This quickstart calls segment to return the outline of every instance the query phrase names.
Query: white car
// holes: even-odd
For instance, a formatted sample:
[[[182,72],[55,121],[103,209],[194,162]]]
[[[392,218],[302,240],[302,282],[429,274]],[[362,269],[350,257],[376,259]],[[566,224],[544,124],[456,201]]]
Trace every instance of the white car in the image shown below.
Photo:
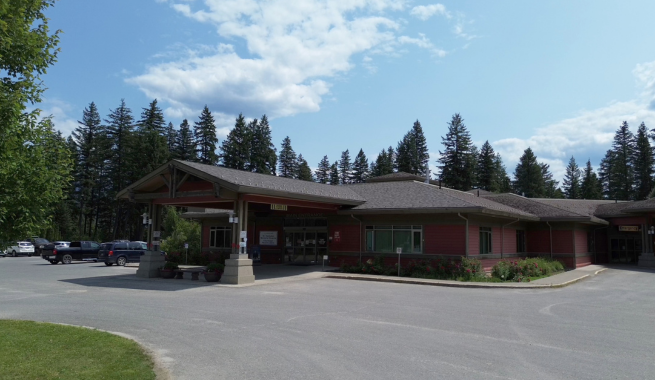
[[[19,255],[26,254],[30,258],[34,252],[34,247],[31,242],[25,241],[20,241],[7,248],[6,253],[14,257]]]

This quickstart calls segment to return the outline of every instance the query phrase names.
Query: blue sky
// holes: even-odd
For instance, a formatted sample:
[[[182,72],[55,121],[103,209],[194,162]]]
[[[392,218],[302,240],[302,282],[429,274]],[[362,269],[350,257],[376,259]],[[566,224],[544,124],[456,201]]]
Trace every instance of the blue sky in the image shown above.
[[[67,134],[75,127],[85,107],[94,100],[104,117],[124,99],[136,115],[157,97],[168,119],[178,126],[183,118],[195,121],[206,103],[217,119],[220,140],[225,136],[239,111],[249,118],[269,115],[276,147],[288,135],[296,152],[302,154],[314,168],[325,154],[334,162],[344,149],[349,149],[352,157],[362,148],[371,162],[382,148],[395,145],[418,118],[425,132],[434,168],[450,116],[460,112],[478,147],[487,139],[502,156],[510,174],[524,149],[531,146],[541,161],[549,163],[559,179],[572,154],[581,166],[590,158],[595,168],[610,145],[614,132],[625,119],[634,131],[643,120],[649,128],[655,128],[655,52],[653,48],[655,1],[453,1],[349,0],[292,2],[281,0],[117,0],[111,1],[61,0],[48,12],[52,29],[62,29],[60,58],[43,79],[49,89],[40,108],[54,116],[57,127]]]

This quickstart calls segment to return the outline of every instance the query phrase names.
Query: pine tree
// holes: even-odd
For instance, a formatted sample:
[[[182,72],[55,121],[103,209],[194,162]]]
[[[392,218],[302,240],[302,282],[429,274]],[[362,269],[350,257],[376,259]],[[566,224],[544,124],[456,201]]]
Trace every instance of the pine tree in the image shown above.
[[[563,182],[564,193],[568,199],[579,199],[582,197],[581,184],[581,172],[573,156],[572,156],[566,169],[566,173]]]
[[[635,145],[635,140],[634,135],[629,131],[628,123],[624,121],[620,128],[616,132],[613,143],[612,148],[614,155],[613,169],[616,176],[616,182],[614,191],[617,199],[622,200],[628,200],[633,199],[634,193],[634,183],[635,169],[634,165]]]
[[[193,137],[193,133],[191,129],[187,119],[184,119],[180,125],[179,131],[176,136],[176,140],[175,147],[173,153],[173,157],[185,161],[190,161],[194,162],[197,161],[196,150],[194,144]]]
[[[635,141],[635,147],[633,159],[634,165],[634,174],[635,200],[642,200],[647,199],[652,190],[653,172],[654,157],[653,156],[653,150],[649,142],[648,136],[648,132],[644,123],[642,122],[639,127]]]
[[[140,172],[140,177],[153,171],[167,161],[169,157],[167,145],[166,130],[163,112],[157,104],[156,99],[151,102],[147,108],[143,108],[141,118],[137,124],[138,128],[137,131],[141,146],[142,164]]]
[[[349,154],[349,150],[347,150],[342,152],[341,158],[339,162],[339,176],[341,184],[348,184],[352,182],[352,177],[351,179],[352,171],[352,167]]]
[[[167,148],[171,156],[172,157],[174,153],[175,146],[177,138],[177,131],[176,131],[172,122],[169,122],[169,123],[166,129],[167,144]]]
[[[355,159],[353,165],[352,175],[352,179],[353,183],[364,183],[369,176],[369,170],[368,159],[361,148]]]
[[[507,193],[511,192],[512,188],[511,180],[508,175],[500,154],[496,152],[494,159],[494,169],[495,175],[493,180],[492,187],[491,191],[499,193]]]
[[[275,174],[276,172],[277,160],[276,149],[271,140],[271,132],[267,117],[266,115],[263,115],[260,121],[257,124],[256,120],[249,124],[251,137],[250,160],[248,170],[253,172],[267,174]]]
[[[199,121],[194,123],[194,143],[196,147],[196,155],[199,163],[210,165],[216,165],[218,162],[218,156],[216,153],[216,146],[218,143],[218,139],[216,133],[215,121],[206,104],[199,118]]]
[[[496,170],[496,154],[487,140],[482,146],[478,156],[477,165],[477,188],[479,188],[488,191],[494,191],[496,186],[495,185],[497,175]]]
[[[291,146],[291,142],[288,136],[283,140],[281,147],[278,159],[278,163],[279,175],[282,177],[292,178],[296,178],[297,172],[297,158],[296,154]]]
[[[330,167],[330,185],[339,185],[340,181],[340,178],[338,166],[338,161],[335,161]]]
[[[616,160],[614,151],[608,150],[603,158],[600,163],[599,176],[599,180],[601,184],[602,191],[606,198],[618,200],[617,196],[616,175],[614,168],[614,164]]]
[[[396,151],[396,164],[399,171],[406,172],[412,174],[423,176],[427,174],[429,155],[425,137],[420,123],[417,119],[412,128],[403,138],[398,144]]]
[[[319,161],[318,167],[315,172],[315,177],[318,183],[327,184],[330,180],[330,163],[326,154],[320,162]]]
[[[226,167],[241,170],[251,169],[250,160],[252,134],[257,127],[258,122],[256,118],[247,125],[243,115],[240,113],[235,122],[235,125],[221,145],[221,155],[222,165]]]
[[[312,172],[307,162],[303,157],[302,154],[299,154],[297,160],[297,165],[298,171],[297,176],[296,178],[300,180],[309,181],[313,182],[314,180]]]
[[[596,174],[593,170],[590,160],[588,160],[582,176],[581,189],[581,197],[584,199],[602,199],[602,187]]]
[[[514,173],[515,180],[514,183],[514,189],[517,194],[532,198],[536,198],[544,196],[545,192],[544,175],[543,177],[542,166],[537,161],[537,159],[531,148],[527,148],[519,160]]]
[[[559,181],[554,180],[552,173],[550,172],[550,168],[548,164],[543,163],[539,163],[542,173],[542,179],[544,186],[544,197],[549,198],[565,198],[564,192],[558,187]]]
[[[474,175],[471,158],[473,145],[471,141],[470,135],[460,115],[455,113],[448,125],[448,131],[445,137],[442,137],[442,143],[445,147],[444,152],[440,151],[441,158],[437,161],[441,164],[439,167],[441,171],[440,178],[445,186],[458,190],[470,190],[473,180]]]
[[[371,163],[370,168],[370,176],[375,177],[390,174],[394,172],[394,156],[393,149],[390,146],[388,150],[382,150],[378,155],[375,161]]]

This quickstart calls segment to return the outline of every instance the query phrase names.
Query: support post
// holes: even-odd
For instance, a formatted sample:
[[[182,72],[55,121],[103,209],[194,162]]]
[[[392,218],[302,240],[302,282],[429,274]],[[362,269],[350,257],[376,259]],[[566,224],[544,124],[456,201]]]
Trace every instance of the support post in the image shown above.
[[[245,284],[254,283],[255,279],[253,272],[252,260],[246,255],[241,255],[239,245],[240,239],[240,232],[246,224],[243,222],[247,221],[246,211],[247,213],[247,207],[244,211],[244,201],[240,199],[235,203],[235,207],[238,217],[238,223],[233,225],[234,226],[233,230],[239,230],[234,232],[236,247],[237,251],[230,255],[230,259],[225,260],[225,267],[221,282],[225,284]]]
[[[153,228],[159,230],[161,224],[160,205],[155,205],[151,202],[149,206],[149,214],[152,224],[147,224],[148,234],[148,249],[140,259],[139,267],[136,273],[137,277],[149,278],[160,277],[160,269],[165,265],[165,256],[163,256],[158,247],[156,250],[152,243],[152,235]]]

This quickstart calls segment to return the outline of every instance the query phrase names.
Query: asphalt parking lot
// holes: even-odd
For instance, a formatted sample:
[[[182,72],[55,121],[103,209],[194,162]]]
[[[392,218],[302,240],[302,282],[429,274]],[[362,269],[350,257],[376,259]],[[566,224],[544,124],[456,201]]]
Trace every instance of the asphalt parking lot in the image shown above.
[[[0,258],[0,318],[35,320],[89,326],[129,335],[154,351],[177,379],[651,379],[655,378],[655,363],[652,359],[655,339],[655,272],[632,267],[614,268],[592,278],[562,289],[468,289],[318,278],[299,281],[280,281],[245,287],[224,287],[186,280],[137,280],[134,275],[136,268],[108,267],[101,263],[77,263],[69,265],[52,265],[37,257]],[[54,360],[65,353],[52,353]]]

